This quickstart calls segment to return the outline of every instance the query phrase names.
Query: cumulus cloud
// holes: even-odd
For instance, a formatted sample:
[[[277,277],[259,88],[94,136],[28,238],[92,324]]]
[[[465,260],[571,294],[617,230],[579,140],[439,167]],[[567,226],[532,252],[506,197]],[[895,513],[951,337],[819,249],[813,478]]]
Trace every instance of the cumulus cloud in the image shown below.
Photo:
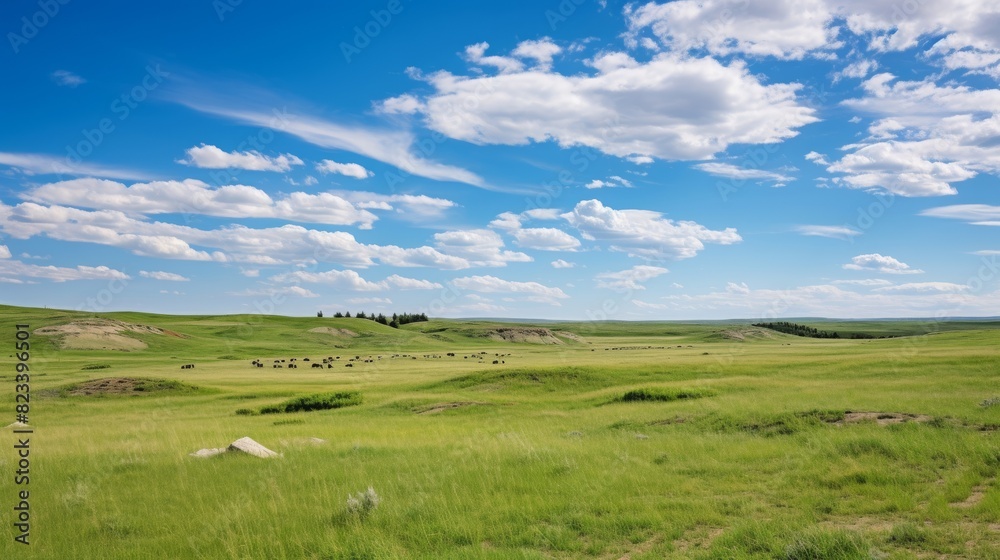
[[[554,228],[525,228],[514,231],[512,235],[520,247],[531,249],[554,251],[574,251],[582,245],[579,240],[561,230]]]
[[[160,271],[140,271],[139,275],[144,278],[146,278],[163,281],[168,281],[185,282],[190,280],[190,279],[175,273]]]
[[[330,190],[330,194],[339,196],[349,201],[359,208],[393,211],[405,217],[417,217],[423,219],[440,217],[448,210],[459,206],[451,200],[424,195],[404,194],[395,194],[389,195],[371,192],[350,190]]]
[[[900,261],[890,256],[886,256],[876,253],[859,255],[852,258],[852,262],[844,265],[843,268],[849,270],[874,271],[889,274],[919,274],[924,272],[921,270],[912,268],[907,264]]]
[[[451,283],[455,288],[483,293],[512,293],[537,298],[536,300],[558,305],[558,300],[570,297],[558,288],[546,286],[537,282],[525,282],[504,280],[493,276],[469,276],[453,279]]]
[[[683,259],[692,257],[705,248],[705,242],[726,245],[737,243],[743,240],[732,227],[721,231],[712,230],[692,221],[675,221],[663,218],[661,213],[647,210],[618,210],[605,206],[600,200],[586,200],[578,203],[572,211],[560,216],[575,227],[585,239],[609,242],[611,249],[652,259],[667,258]]]
[[[795,231],[803,235],[810,236],[826,237],[829,238],[847,240],[862,234],[862,232],[854,228],[847,226],[806,225],[796,226]]]
[[[494,231],[486,229],[470,229],[464,230],[448,231],[434,234],[435,245],[442,253],[464,259],[474,266],[505,266],[509,262],[532,262],[532,258],[526,254],[504,249],[505,245],[500,235]]]
[[[588,189],[623,187],[630,188],[633,186],[630,181],[619,176],[611,176],[604,180],[594,179],[583,186]]]
[[[576,266],[575,263],[569,262],[562,259],[558,259],[551,262],[551,267],[558,269],[564,269],[573,268]]]
[[[385,291],[393,288],[405,290],[418,290],[441,289],[442,285],[431,281],[404,277],[394,274],[381,281],[374,282],[364,279],[355,270],[330,270],[325,272],[318,272],[298,271],[276,275],[272,277],[273,281],[282,283],[293,282],[316,283],[329,285],[339,289],[353,291]]]
[[[129,185],[103,179],[83,178],[42,185],[25,193],[23,198],[35,202],[107,210],[115,210],[134,215],[147,215],[177,213],[190,213],[223,217],[278,218],[299,222],[338,225],[356,225],[367,230],[377,218],[373,213],[357,207],[340,196],[328,193],[311,194],[295,192],[276,200],[260,189],[244,185],[229,185],[213,188],[201,181],[190,179],[182,181],[159,181]]]
[[[0,259],[8,259],[12,257],[12,255],[9,249],[6,245],[0,245]]]
[[[779,142],[796,135],[798,128],[817,120],[814,109],[797,103],[798,84],[781,83],[764,85],[739,59],[724,64],[712,58],[689,58],[665,53],[641,63],[625,53],[607,54],[591,64],[596,72],[565,75],[540,66],[525,70],[520,59],[513,57],[486,57],[482,42],[465,53],[471,62],[498,68],[498,74],[461,76],[445,71],[414,75],[426,81],[435,90],[411,106],[423,116],[425,126],[450,138],[478,144],[524,145],[533,142],[555,141],[561,147],[586,146],[614,156],[647,163],[651,158],[672,159],[708,159],[735,143],[757,144]]]
[[[59,206],[44,206],[29,201],[10,208],[0,201],[0,231],[20,240],[42,235],[58,240],[99,244],[121,248],[137,255],[170,259],[233,262],[254,265],[272,265],[285,263],[328,262],[350,267],[369,267],[377,261],[393,266],[459,269],[472,266],[466,259],[444,253],[428,246],[406,248],[390,245],[362,244],[347,232],[313,230],[291,224],[269,228],[253,228],[237,225],[208,230],[162,222],[146,222],[113,210],[89,211]],[[502,265],[492,261],[482,266],[498,266]],[[521,258],[516,255],[499,255],[511,259]]]
[[[329,159],[325,159],[316,165],[317,170],[325,174],[329,173],[338,174],[359,179],[365,179],[375,174],[359,164],[355,163],[339,163]]]
[[[626,270],[615,272],[601,273],[596,276],[597,286],[601,288],[607,288],[619,291],[625,291],[644,290],[645,288],[642,283],[669,272],[666,268],[644,265],[638,265]]]
[[[320,296],[311,291],[298,286],[283,287],[252,290],[246,290],[239,292],[230,292],[226,295],[244,297],[274,297],[279,295],[292,296],[306,298],[315,298]]]
[[[239,169],[257,171],[276,171],[285,172],[290,171],[293,165],[302,165],[304,161],[291,154],[282,154],[275,157],[266,156],[255,150],[241,152],[237,150],[226,152],[213,145],[202,144],[186,150],[187,158],[177,162],[201,168],[218,169]]]
[[[938,85],[930,78],[917,81],[902,81],[887,72],[871,77],[862,84],[866,96],[844,101],[843,105],[877,117],[869,128],[870,138],[844,147],[848,153],[827,167],[827,171],[843,175],[834,179],[838,184],[851,188],[884,190],[903,196],[936,196],[957,194],[954,184],[973,178],[983,172],[1000,175],[1000,145],[995,140],[1000,131],[1000,89],[977,89],[963,85]]]
[[[39,279],[48,280],[59,283],[68,281],[91,280],[129,280],[130,276],[120,271],[104,266],[93,267],[80,265],[75,267],[39,266],[8,258],[0,259],[0,281],[19,284],[25,283],[25,279]]]

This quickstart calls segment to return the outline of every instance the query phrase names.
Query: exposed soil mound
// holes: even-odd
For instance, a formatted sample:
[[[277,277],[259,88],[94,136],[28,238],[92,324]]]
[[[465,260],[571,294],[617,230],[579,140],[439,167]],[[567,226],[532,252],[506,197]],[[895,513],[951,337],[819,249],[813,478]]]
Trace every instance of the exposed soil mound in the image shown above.
[[[339,337],[348,337],[352,338],[357,336],[359,334],[349,329],[330,327],[317,327],[309,330],[309,332],[329,335]]]
[[[730,340],[742,341],[758,339],[770,339],[774,338],[774,333],[766,329],[755,327],[738,327],[719,331],[719,334],[723,339]]]
[[[85,319],[75,321],[65,324],[39,328],[33,332],[38,335],[59,337],[58,344],[61,348],[81,350],[109,350],[128,351],[141,350],[149,347],[145,342],[126,335],[125,333],[133,333],[151,335],[164,335],[178,337],[184,337],[178,333],[147,325],[134,324],[110,319]]]
[[[566,344],[562,340],[557,337],[552,331],[546,328],[518,327],[499,327],[486,332],[486,337],[493,341],[500,342],[526,343],[533,344]]]
[[[582,343],[588,343],[585,339],[577,334],[566,331],[555,331],[554,334],[559,337],[571,340],[575,342]]]
[[[161,392],[191,392],[197,390],[194,386],[176,381],[161,379],[118,377],[90,380],[70,385],[61,389],[60,394],[66,396],[134,395]]]
[[[933,419],[931,416],[925,415],[902,413],[882,412],[847,412],[843,419],[834,423],[839,425],[863,422],[875,422],[881,426],[896,424],[907,422],[927,422]]]

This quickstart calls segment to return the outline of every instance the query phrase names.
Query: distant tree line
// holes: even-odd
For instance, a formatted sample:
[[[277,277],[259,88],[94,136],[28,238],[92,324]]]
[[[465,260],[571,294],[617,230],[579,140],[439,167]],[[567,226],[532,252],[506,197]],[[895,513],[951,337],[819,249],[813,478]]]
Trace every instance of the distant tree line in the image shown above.
[[[838,332],[834,331],[819,330],[815,328],[789,322],[782,321],[780,322],[754,323],[753,326],[772,330],[792,335],[805,337],[837,339],[844,338]],[[863,333],[853,333],[845,338],[857,339],[893,338],[890,336],[879,336]]]
[[[394,312],[390,318],[381,313],[375,314],[367,314],[362,311],[353,316],[354,318],[371,320],[381,324],[396,328],[404,324],[429,320],[428,316],[424,313],[415,313],[417,314],[406,313],[398,314]],[[337,312],[332,316],[335,318],[353,318],[350,312],[341,313]],[[324,317],[321,310],[316,317]]]

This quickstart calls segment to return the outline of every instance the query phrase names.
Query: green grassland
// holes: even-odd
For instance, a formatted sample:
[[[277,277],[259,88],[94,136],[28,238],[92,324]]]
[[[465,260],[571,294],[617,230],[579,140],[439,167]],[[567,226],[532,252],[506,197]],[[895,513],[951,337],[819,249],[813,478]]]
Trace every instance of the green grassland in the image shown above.
[[[1000,323],[985,321],[793,321],[821,329],[895,336],[876,340],[809,339],[748,328],[748,322],[537,323],[433,320],[392,329],[367,320],[237,315],[208,317],[106,312],[99,317],[166,329],[169,333],[124,332],[148,346],[136,351],[67,349],[63,337],[33,333],[37,329],[97,317],[93,314],[0,306],[0,391],[0,426],[14,421],[15,323],[31,325],[31,545],[14,543],[14,435],[7,428],[0,447],[0,558],[90,559],[199,558],[654,559],[665,558],[807,559],[1000,558],[1000,398],[1000,352]],[[199,449],[223,447],[246,435],[283,456],[271,460],[230,453],[205,459],[188,456]],[[546,345],[504,341],[492,335],[499,329],[551,329]],[[89,381],[107,378],[145,380],[128,391],[82,394]],[[377,508],[361,512],[348,508],[347,500],[371,486],[381,500]],[[300,368],[273,368],[273,360],[295,357]],[[349,330],[356,336],[312,332],[317,326]],[[309,366],[328,356],[339,356],[331,369]],[[336,408],[293,412],[305,408],[330,401]]]

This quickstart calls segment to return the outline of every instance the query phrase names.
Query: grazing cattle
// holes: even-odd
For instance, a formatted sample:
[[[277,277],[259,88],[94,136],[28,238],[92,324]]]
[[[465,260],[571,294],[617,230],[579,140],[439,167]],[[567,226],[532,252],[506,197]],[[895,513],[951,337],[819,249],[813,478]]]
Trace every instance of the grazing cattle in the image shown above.
[[[499,361],[498,360],[494,360],[493,359],[492,364],[497,365],[495,364],[499,364]]]
[[[332,364],[327,364],[327,368],[332,368]]]
[[[344,365],[346,366],[344,367],[353,367],[353,363],[348,363]]]
[[[323,365],[318,363],[313,363],[311,367],[314,368],[323,368]]]
[[[302,360],[307,362],[311,360],[308,358],[302,358],[304,359]]]

